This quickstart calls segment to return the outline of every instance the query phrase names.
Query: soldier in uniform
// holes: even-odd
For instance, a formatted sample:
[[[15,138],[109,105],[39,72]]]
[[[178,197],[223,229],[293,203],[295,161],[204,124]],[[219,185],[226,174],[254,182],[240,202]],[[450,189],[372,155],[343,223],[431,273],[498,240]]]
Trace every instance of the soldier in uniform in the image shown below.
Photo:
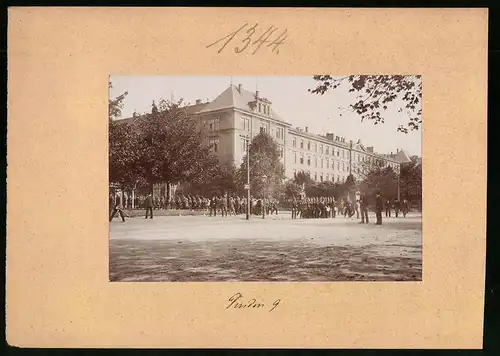
[[[153,198],[151,194],[148,194],[147,198],[146,196],[146,214],[145,219],[149,218],[148,217],[148,213],[150,213],[150,219],[153,219],[153,209],[154,205]]]
[[[210,201],[209,206],[210,208],[210,212],[209,216],[212,216],[212,212],[214,217],[215,215],[216,217],[217,205],[217,200],[215,196],[213,196]]]
[[[110,215],[109,219],[110,223],[113,219],[116,213],[120,213],[119,214],[122,220],[122,222],[125,222],[125,219],[124,214],[120,205],[120,201],[118,199],[115,204],[112,212]]]
[[[229,214],[232,215],[236,215],[235,207],[234,202],[234,198],[230,196],[228,196],[228,206]]]
[[[292,215],[292,219],[296,219],[297,217],[297,202],[295,198],[294,197],[291,203],[291,209]]]
[[[274,212],[277,216],[278,214],[278,202],[277,200],[273,200],[272,207],[272,213]]]
[[[403,213],[404,218],[405,217],[406,217],[407,212],[408,214],[409,206],[408,202],[405,198],[403,201],[402,211]]]
[[[396,198],[394,202],[395,216],[397,218],[399,213],[400,207],[400,201]]]
[[[377,192],[376,195],[376,200],[375,204],[376,210],[376,216],[377,220],[376,224],[378,225],[382,225],[382,215],[383,205],[383,201],[381,197],[379,192]]]
[[[220,203],[221,213],[222,217],[227,217],[228,208],[227,201],[227,196],[221,196],[220,199]]]
[[[360,211],[361,215],[361,224],[362,224],[366,222],[367,225],[369,223],[368,212],[368,205],[366,199],[364,195],[360,195],[359,202]]]
[[[385,207],[385,217],[391,217],[391,204],[390,200],[386,200]]]

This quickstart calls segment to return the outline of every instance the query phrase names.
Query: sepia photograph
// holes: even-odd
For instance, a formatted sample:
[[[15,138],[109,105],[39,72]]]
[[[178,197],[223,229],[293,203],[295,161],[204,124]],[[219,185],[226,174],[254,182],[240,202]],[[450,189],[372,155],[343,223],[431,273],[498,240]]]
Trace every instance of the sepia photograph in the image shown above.
[[[193,282],[422,281],[422,159],[421,155],[422,97],[422,77],[418,75],[332,75],[301,76],[154,76],[110,75],[109,81],[109,281],[114,282]]]

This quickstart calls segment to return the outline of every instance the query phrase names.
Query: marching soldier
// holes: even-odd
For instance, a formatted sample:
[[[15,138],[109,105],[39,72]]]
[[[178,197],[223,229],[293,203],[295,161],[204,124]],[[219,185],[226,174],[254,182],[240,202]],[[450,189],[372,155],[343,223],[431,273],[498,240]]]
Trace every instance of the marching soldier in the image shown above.
[[[120,203],[118,199],[114,207],[111,215],[110,216],[109,221],[111,222],[113,219],[116,213],[120,213],[119,214],[122,220],[122,222],[125,222],[125,219],[124,214],[120,205]]]

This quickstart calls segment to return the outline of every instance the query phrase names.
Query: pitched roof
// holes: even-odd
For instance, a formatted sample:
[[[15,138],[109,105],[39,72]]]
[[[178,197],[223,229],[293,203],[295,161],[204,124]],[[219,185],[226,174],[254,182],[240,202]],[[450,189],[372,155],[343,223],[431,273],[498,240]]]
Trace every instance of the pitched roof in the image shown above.
[[[411,162],[411,160],[404,150],[400,149],[396,154],[382,154],[381,156],[391,159],[399,163],[407,163]]]
[[[249,112],[253,112],[253,110],[249,103],[255,102],[256,98],[256,94],[242,88],[239,91],[238,86],[230,85],[227,89],[211,102],[206,105],[202,110],[198,111],[200,113],[207,112],[224,109],[234,108],[245,111]],[[290,125],[278,115],[275,111],[271,109],[269,116],[273,119],[281,122],[287,125]]]

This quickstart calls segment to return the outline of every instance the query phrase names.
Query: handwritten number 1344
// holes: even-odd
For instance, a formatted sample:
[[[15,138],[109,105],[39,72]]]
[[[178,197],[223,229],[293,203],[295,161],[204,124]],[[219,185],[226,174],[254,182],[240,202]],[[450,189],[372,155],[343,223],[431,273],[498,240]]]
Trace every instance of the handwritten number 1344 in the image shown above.
[[[279,46],[282,45],[287,37],[287,31],[286,29],[271,41],[270,38],[278,29],[272,25],[257,38],[253,40],[258,24],[257,22],[255,25],[243,32],[245,37],[238,44],[234,49],[235,53],[240,53],[246,50],[249,45],[255,46],[252,54],[255,54],[261,47],[264,43],[268,43],[266,47],[273,47],[272,52],[279,53]],[[248,26],[248,23],[246,23],[235,31],[207,46],[206,48],[211,47],[225,40],[217,53],[221,53],[224,49],[238,34],[242,32],[244,28]]]

